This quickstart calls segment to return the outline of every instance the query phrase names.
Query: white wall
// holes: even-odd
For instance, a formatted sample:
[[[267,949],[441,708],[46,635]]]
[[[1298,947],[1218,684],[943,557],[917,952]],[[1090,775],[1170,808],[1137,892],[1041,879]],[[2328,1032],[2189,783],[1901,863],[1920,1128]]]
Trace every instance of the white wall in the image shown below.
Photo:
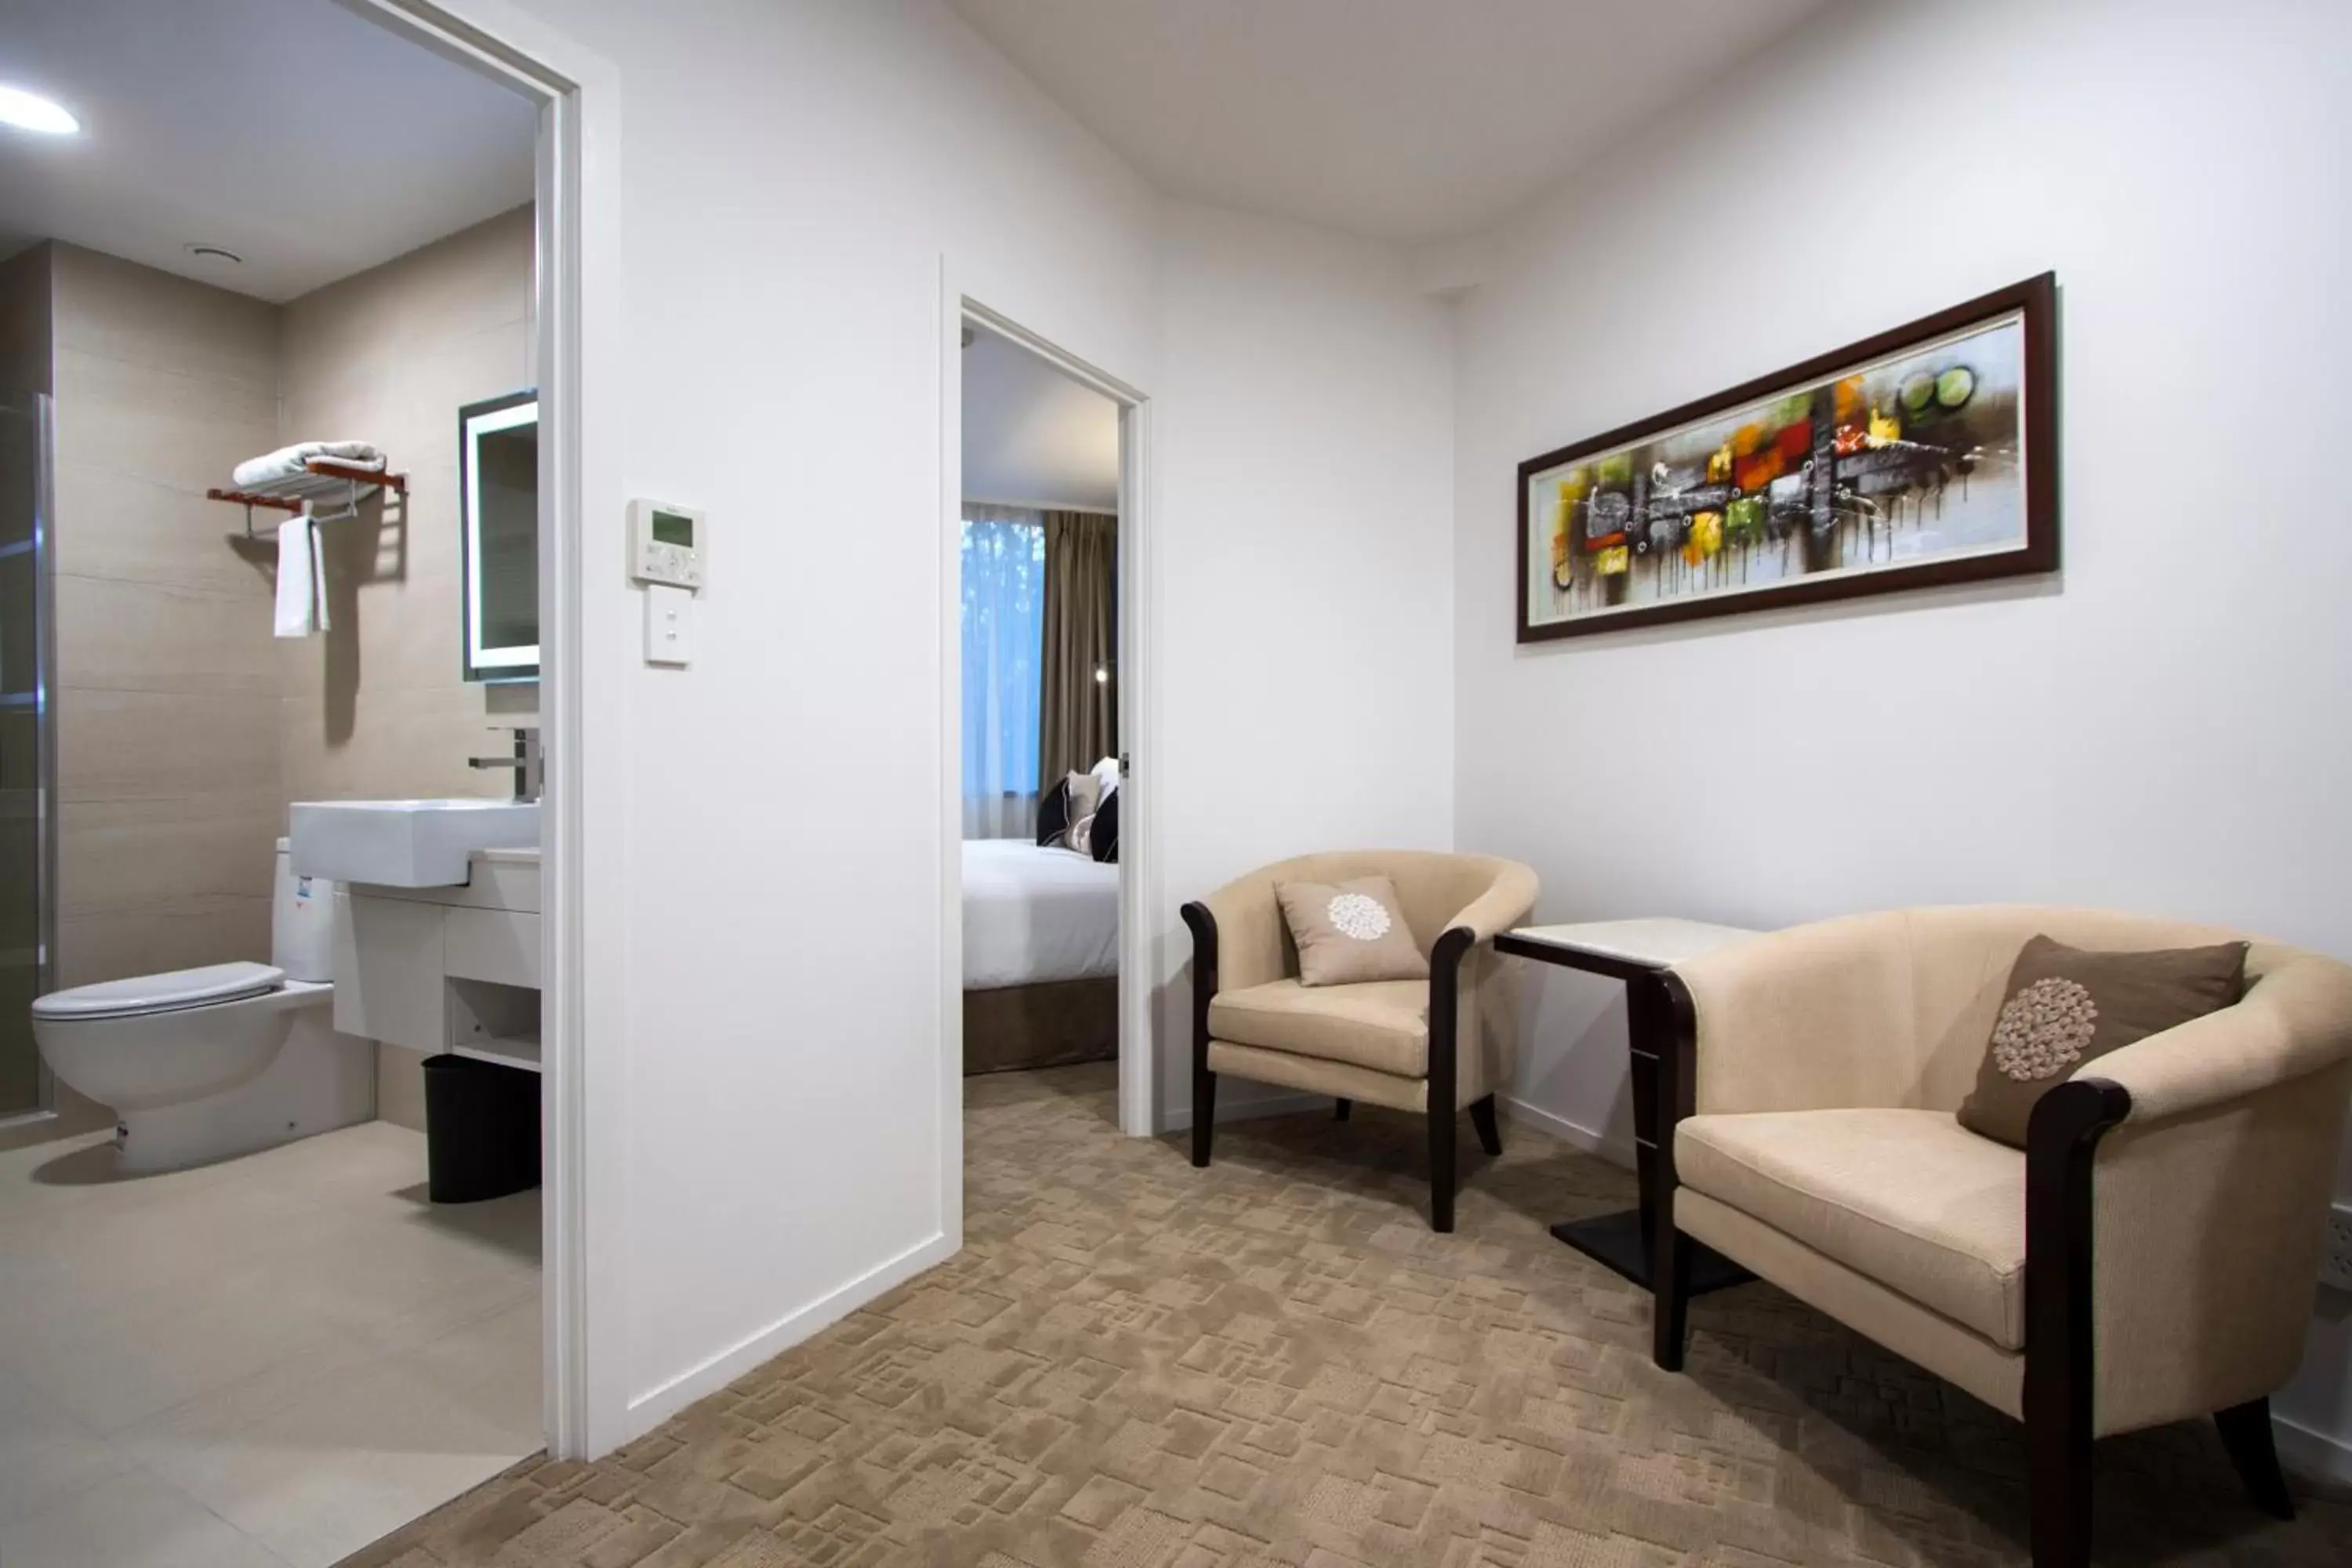
[[[940,1065],[939,912],[952,758],[942,743],[941,489],[942,258],[961,290],[1150,395],[1165,672],[1166,972],[1188,954],[1174,904],[1255,861],[1324,843],[1446,843],[1452,827],[1448,331],[1443,310],[1411,289],[1394,252],[1262,221],[1170,207],[931,0],[805,5],[522,0],[575,43],[617,64],[621,90],[625,489],[708,509],[714,541],[689,671],[642,668],[614,517],[588,519],[588,752],[618,764],[587,780],[589,834],[624,837],[620,973],[595,977],[625,1062],[624,1168],[601,1189],[618,1194],[631,1430],[807,1333],[944,1251]]]
[[[1163,211],[1160,258],[1162,310],[1155,435],[1159,471],[1161,755],[1157,765],[1164,847],[1160,978],[1173,981],[1191,956],[1176,908],[1258,864],[1318,848],[1452,846],[1452,627],[1448,609],[1452,394],[1446,310],[1416,288],[1394,248],[1226,211],[1171,201]],[[1190,1124],[1189,981],[1179,981],[1162,998],[1162,1105],[1169,1125]],[[1220,1116],[1262,1096],[1236,1080],[1220,1095]]]
[[[939,916],[946,769],[940,718],[942,256],[973,295],[1140,385],[1152,380],[1153,206],[1141,183],[934,4],[745,5],[712,0],[522,0],[572,41],[618,64],[625,283],[621,462],[626,489],[708,509],[714,542],[690,670],[657,671],[601,641],[588,651],[586,720],[624,775],[589,778],[590,834],[621,833],[626,887],[618,1028],[600,1024],[625,1052],[619,1241],[626,1299],[625,1384],[634,1428],[820,1325],[936,1251],[942,1233]],[[636,621],[614,517],[590,518],[587,624],[634,642]]]
[[[2340,799],[2352,765],[2351,535],[2319,486],[2352,319],[2342,279],[2352,205],[2337,165],[2352,127],[2352,9],[2312,4],[2137,4],[1847,6],[1828,14],[1540,204],[1496,241],[1490,274],[1458,315],[1455,601],[1459,843],[1535,864],[1552,921],[1661,911],[1769,927],[1857,909],[1976,900],[2083,902],[2231,923],[2352,957],[2352,819]],[[1515,649],[1511,619],[1516,463],[2048,268],[2060,279],[2064,572],[2059,580],[1879,600]],[[1519,1094],[1545,1114],[1621,1139],[1628,1127],[1621,1006],[1606,984],[1545,979]],[[2282,1413],[2308,1427],[2352,1435],[2352,1345],[2335,1300]]]

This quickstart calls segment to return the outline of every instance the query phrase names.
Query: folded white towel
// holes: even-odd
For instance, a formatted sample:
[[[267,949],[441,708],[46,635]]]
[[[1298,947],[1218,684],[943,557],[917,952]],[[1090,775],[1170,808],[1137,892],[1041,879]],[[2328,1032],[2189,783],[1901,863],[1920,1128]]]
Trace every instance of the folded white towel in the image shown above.
[[[233,472],[233,484],[239,489],[255,489],[306,472],[306,464],[312,458],[327,459],[347,466],[381,470],[386,466],[383,453],[370,444],[357,441],[305,441],[238,464]]]
[[[318,547],[317,524],[308,510],[286,520],[278,530],[278,554],[275,595],[274,634],[280,638],[303,637],[330,629],[322,561]]]

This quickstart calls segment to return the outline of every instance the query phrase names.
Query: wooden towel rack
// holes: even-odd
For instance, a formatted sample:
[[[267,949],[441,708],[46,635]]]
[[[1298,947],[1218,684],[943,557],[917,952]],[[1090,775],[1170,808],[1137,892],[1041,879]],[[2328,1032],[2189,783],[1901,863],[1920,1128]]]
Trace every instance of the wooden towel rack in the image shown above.
[[[364,489],[384,489],[404,496],[407,490],[406,475],[314,458],[306,461],[304,473],[272,482],[267,489],[249,490],[216,488],[206,489],[206,499],[242,505],[246,510],[246,531],[248,537],[257,537],[252,524],[252,510],[257,507],[299,515],[319,499],[340,495],[345,509],[318,521],[339,521],[354,513]]]

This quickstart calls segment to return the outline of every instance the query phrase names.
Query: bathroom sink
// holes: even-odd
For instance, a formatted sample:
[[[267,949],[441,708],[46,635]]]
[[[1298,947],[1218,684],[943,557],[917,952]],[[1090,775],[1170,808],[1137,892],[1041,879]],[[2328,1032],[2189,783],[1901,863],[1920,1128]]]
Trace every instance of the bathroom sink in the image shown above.
[[[468,880],[468,856],[478,850],[538,847],[540,804],[485,798],[297,802],[290,808],[291,867],[296,875],[329,878],[338,881],[414,888],[461,885]]]

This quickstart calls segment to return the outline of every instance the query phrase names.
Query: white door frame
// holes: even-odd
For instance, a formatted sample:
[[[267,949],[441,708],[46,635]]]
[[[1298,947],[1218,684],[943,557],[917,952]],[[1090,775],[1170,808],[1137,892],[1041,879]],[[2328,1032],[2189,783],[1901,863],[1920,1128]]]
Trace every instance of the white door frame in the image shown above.
[[[1160,870],[1160,817],[1154,795],[1159,783],[1156,531],[1150,522],[1150,400],[1142,390],[1059,346],[960,289],[950,258],[942,258],[940,320],[941,355],[940,554],[942,800],[941,1076],[942,1226],[961,1246],[962,1057],[961,999],[960,540],[961,504],[961,331],[968,322],[1019,343],[1065,374],[1118,404],[1120,415],[1118,610],[1118,725],[1130,774],[1121,784],[1118,1094],[1118,1128],[1129,1137],[1155,1134],[1159,1076],[1154,1039],[1154,949]]]
[[[594,1458],[629,1439],[622,1262],[623,1103],[624,843],[614,804],[624,778],[625,735],[612,709],[625,691],[626,633],[623,595],[586,594],[588,561],[617,570],[624,501],[618,460],[619,77],[610,63],[506,0],[336,0],[347,8],[512,89],[538,106],[536,360],[541,393],[540,595],[545,654],[540,691],[546,780],[542,821],[543,1397],[546,1446],[555,1458]],[[591,681],[603,698],[593,721],[583,695]]]

